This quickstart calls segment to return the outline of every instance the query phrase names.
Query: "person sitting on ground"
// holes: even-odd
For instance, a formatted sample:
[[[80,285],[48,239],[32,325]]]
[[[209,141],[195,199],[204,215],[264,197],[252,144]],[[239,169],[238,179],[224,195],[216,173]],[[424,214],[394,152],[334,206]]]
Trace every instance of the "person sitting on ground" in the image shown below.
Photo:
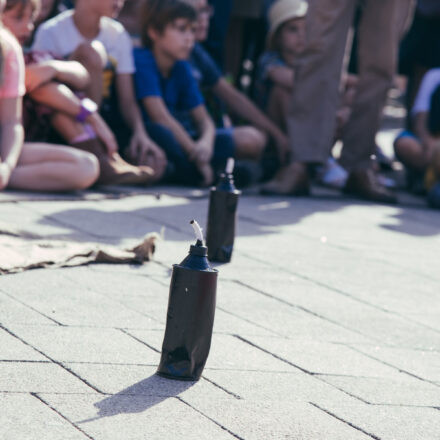
[[[96,105],[88,99],[81,99],[71,91],[75,90],[78,95],[89,83],[89,74],[79,62],[54,60],[48,53],[36,52],[29,52],[25,55],[26,67],[26,91],[24,113],[24,126],[27,141],[50,141],[50,129],[52,125],[65,141],[78,148],[96,152],[100,163],[100,175],[97,183],[102,184],[142,183],[151,180],[151,169],[135,167],[124,162],[117,152],[117,144],[113,134],[96,110]],[[33,29],[33,20],[38,13],[39,0],[7,0],[4,15],[4,24],[17,38],[22,45],[27,41]],[[84,118],[79,117],[88,105]]]
[[[103,0],[75,0],[75,9],[66,11],[44,23],[37,29],[32,49],[38,51],[48,51],[55,57],[79,61],[87,70],[91,79],[89,86],[85,89],[86,96],[99,105],[100,113],[116,135],[121,152],[129,161],[138,166],[143,165],[153,168],[154,177],[148,176],[145,168],[139,168],[139,172],[144,175],[146,183],[151,183],[161,178],[166,166],[166,158],[162,151],[151,139],[146,132],[141,115],[135,99],[133,80],[133,74],[135,70],[130,39],[122,25],[112,18],[117,16],[125,1]],[[84,143],[81,147],[97,153],[93,148]],[[98,154],[102,161],[102,153]],[[118,160],[120,166],[122,159]]]
[[[404,131],[398,135],[394,143],[396,157],[406,166],[409,187],[410,191],[421,194],[431,189],[440,178],[440,68],[428,70],[424,77],[411,112],[413,131]]]
[[[251,125],[233,127],[232,134],[237,147],[241,145],[245,148],[254,145],[263,150],[266,145],[268,138],[273,142],[276,149],[281,163],[286,162],[286,155],[289,149],[287,136],[245,95],[235,88],[222,74],[216,63],[209,53],[201,45],[208,37],[212,9],[206,0],[184,0],[197,10],[197,19],[195,33],[196,43],[191,54],[190,60],[195,78],[197,79],[202,90],[211,91],[218,100],[226,106],[227,111],[232,115],[246,122]]]
[[[42,143],[23,143],[24,135],[21,122],[22,114],[22,98],[25,92],[25,71],[22,51],[19,44],[13,35],[1,26],[0,31],[0,134],[1,138],[0,147],[0,190],[7,188],[37,191],[67,191],[85,189],[94,183],[98,176],[99,170],[98,162],[94,156],[69,147]],[[0,0],[0,12],[2,12],[6,2]]]
[[[280,2],[276,1],[268,11],[269,30],[266,43],[267,49],[258,59],[255,92],[255,98],[259,106],[282,131],[287,134],[287,120],[292,92],[295,85],[295,70],[297,57],[304,50],[305,36],[305,16],[308,10],[304,5],[296,0],[287,0]],[[346,75],[343,80],[342,103],[336,115],[337,125],[335,136],[335,141],[340,138],[343,127],[348,120],[351,112],[350,107],[352,103],[356,80],[355,75]],[[323,184],[334,187],[341,188],[345,183],[348,173],[330,156],[325,165],[319,170],[319,179]]]
[[[234,157],[248,159],[259,159],[263,144],[244,145],[236,142],[229,130],[221,129],[217,130],[205,107],[198,85],[192,74],[191,66],[187,60],[194,45],[194,28],[197,16],[194,8],[184,2],[176,0],[149,0],[144,3],[141,15],[141,39],[144,47],[135,49],[136,79],[137,96],[140,101],[149,133],[164,149],[169,160],[175,168],[171,173],[171,180],[179,183],[208,185],[213,182],[215,174],[213,170],[224,169],[227,157]],[[181,120],[178,115],[185,115]],[[161,135],[163,140],[157,140]],[[186,117],[189,113],[191,120]]]
[[[123,25],[125,29],[128,33],[131,39],[133,47],[141,47],[140,29],[139,22],[139,17],[143,0],[126,0],[122,9],[118,17],[118,21]]]

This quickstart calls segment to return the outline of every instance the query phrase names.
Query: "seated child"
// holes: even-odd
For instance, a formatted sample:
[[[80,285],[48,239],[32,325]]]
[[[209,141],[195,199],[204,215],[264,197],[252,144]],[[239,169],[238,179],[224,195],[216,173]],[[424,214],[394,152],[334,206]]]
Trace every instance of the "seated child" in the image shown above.
[[[166,168],[166,158],[160,148],[150,139],[145,130],[141,115],[135,99],[133,83],[134,63],[130,39],[123,26],[111,17],[116,17],[125,1],[101,0],[75,0],[75,9],[66,11],[44,23],[37,30],[32,48],[36,51],[47,51],[57,58],[75,60],[83,64],[90,76],[90,83],[85,90],[86,96],[99,105],[100,113],[116,135],[121,151],[134,165],[145,165],[151,167],[155,173],[154,179],[149,178],[150,182],[160,178]]]
[[[77,148],[93,152],[98,158],[100,166],[99,184],[143,183],[151,180],[151,170],[135,167],[124,162],[117,153],[117,144],[111,131],[96,111],[96,106],[92,101],[85,99],[81,100],[71,90],[82,90],[89,84],[89,75],[83,66],[75,61],[64,61],[54,60],[46,53],[29,52],[25,58],[28,62],[26,69],[26,95],[24,116],[26,140],[31,141],[45,141],[48,135],[50,125],[54,126],[64,140]],[[3,18],[5,26],[23,43],[27,40],[33,28],[33,20],[38,8],[39,0],[7,0]],[[83,120],[77,118],[83,113]],[[84,110],[84,104],[89,106]]]
[[[193,76],[191,66],[187,60],[194,45],[194,26],[197,16],[195,10],[184,2],[176,0],[147,0],[144,4],[141,15],[142,22],[141,33],[143,48],[135,48],[136,78],[137,97],[140,101],[149,132],[154,139],[163,138],[159,143],[165,151],[174,169],[167,178],[179,183],[209,185],[214,181],[214,171],[224,168],[227,157],[258,159],[261,149],[236,144],[228,131],[217,131],[205,107],[198,85]],[[189,114],[190,120],[185,116]]]
[[[21,124],[22,110],[22,98],[25,92],[24,80],[25,76],[24,62],[21,49],[15,37],[2,27],[0,27],[0,43],[1,47],[0,68],[0,175],[0,190],[7,188],[41,191],[66,191],[84,189],[93,184],[98,177],[99,169],[97,161],[93,155],[79,151],[69,147],[39,143],[23,143],[23,128]]]
[[[413,132],[405,131],[399,134],[394,143],[396,157],[404,164],[407,169],[409,189],[416,193],[423,193],[433,187],[436,181],[440,181],[440,68],[435,68],[427,72],[424,77],[417,95],[411,112],[411,116],[413,120]]]
[[[269,117],[283,132],[287,133],[287,120],[293,87],[295,87],[295,67],[298,55],[303,51],[305,43],[305,18],[307,11],[307,3],[303,1],[291,0],[277,0],[269,10],[269,24],[270,28],[267,37],[267,51],[263,53],[258,62],[255,92],[256,99],[260,107],[267,113]],[[342,187],[347,177],[347,173],[332,157],[319,173],[321,182],[329,186]],[[354,79],[350,75],[345,82],[346,90],[344,94],[344,103],[336,117],[338,126],[335,141],[340,135],[340,131],[350,116],[350,103],[352,96]]]
[[[118,17],[118,21],[122,24],[130,36],[132,43],[133,47],[139,47],[141,46],[139,22],[140,9],[144,0],[126,0],[124,5]]]
[[[289,150],[287,136],[244,94],[239,91],[225,79],[214,60],[201,44],[207,40],[209,31],[210,20],[213,10],[206,0],[184,0],[195,8],[197,12],[197,19],[195,31],[196,43],[191,53],[190,60],[194,75],[203,91],[212,93],[221,103],[225,105],[228,112],[239,119],[251,125],[233,127],[231,131],[234,141],[238,148],[243,148],[263,150],[267,143],[268,137],[275,145],[279,160],[283,163]]]

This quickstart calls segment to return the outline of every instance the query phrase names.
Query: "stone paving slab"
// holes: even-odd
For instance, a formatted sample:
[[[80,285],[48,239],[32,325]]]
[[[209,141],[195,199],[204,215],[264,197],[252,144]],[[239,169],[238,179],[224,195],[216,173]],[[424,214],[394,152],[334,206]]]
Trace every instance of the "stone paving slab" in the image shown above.
[[[123,364],[157,362],[157,353],[145,345],[139,343],[125,333],[117,329],[111,328],[77,327],[54,326],[10,326],[14,333],[26,342],[59,362],[79,362],[118,363]]]
[[[235,438],[228,431],[193,409],[185,403],[176,398],[166,398],[141,395],[137,396],[125,395],[114,397],[112,402],[92,395],[81,395],[65,396],[50,394],[41,397],[68,419],[72,421],[93,439],[116,439],[137,440],[144,439],[161,440],[170,438],[198,440],[202,437],[222,440]],[[100,415],[99,407],[103,408]]]
[[[348,423],[355,425],[374,436],[373,438],[379,438],[383,440],[434,440],[439,438],[440,426],[440,411],[430,408],[391,406],[369,405],[361,403],[353,403],[349,405],[326,405],[323,409]]]
[[[61,366],[48,361],[47,363],[37,362],[2,362],[0,366],[2,373],[0,376],[0,396],[4,393],[40,393],[38,392],[71,394],[78,393],[88,393],[93,392],[93,389]]]
[[[44,439],[83,440],[86,436],[64,419],[57,414],[49,407],[40,401],[38,397],[27,394],[0,394],[0,421],[2,440],[34,439]]]
[[[373,404],[413,406],[440,407],[440,387],[415,378],[412,378],[403,373],[401,379],[395,378],[348,377],[328,376],[319,376],[328,383],[356,397],[365,402]]]
[[[153,230],[161,235],[154,261],[141,266],[92,265],[87,267],[34,271],[0,278],[0,399],[7,403],[9,424],[0,425],[0,439],[7,431],[12,438],[167,439],[215,438],[268,439],[423,439],[436,440],[440,404],[439,397],[440,328],[438,252],[440,241],[439,214],[408,198],[401,207],[376,206],[340,197],[336,192],[319,190],[314,199],[263,198],[250,191],[240,199],[239,226],[232,263],[214,265],[220,271],[216,315],[211,350],[202,378],[198,383],[169,381],[155,376],[164,332],[171,267],[185,257],[194,238],[188,223],[194,216],[205,227],[208,199],[206,190],[162,188],[107,188],[81,194],[55,197],[25,194],[10,204],[10,193],[0,194],[0,219],[20,230],[45,238],[131,246]],[[19,415],[25,422],[19,427]]]

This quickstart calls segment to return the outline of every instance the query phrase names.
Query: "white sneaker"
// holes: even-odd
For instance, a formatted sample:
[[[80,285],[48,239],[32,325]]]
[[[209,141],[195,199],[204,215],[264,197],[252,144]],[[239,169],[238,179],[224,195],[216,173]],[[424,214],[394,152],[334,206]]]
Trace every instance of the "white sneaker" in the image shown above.
[[[348,173],[334,158],[330,157],[325,164],[318,173],[318,180],[322,185],[334,188],[340,189],[344,187],[348,177]]]

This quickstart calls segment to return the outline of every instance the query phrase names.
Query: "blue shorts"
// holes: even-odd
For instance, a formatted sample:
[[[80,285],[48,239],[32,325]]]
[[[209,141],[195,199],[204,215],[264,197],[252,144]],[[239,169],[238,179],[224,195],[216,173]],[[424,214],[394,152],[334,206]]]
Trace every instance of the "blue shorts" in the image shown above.
[[[406,137],[408,137],[418,140],[420,139],[412,132],[408,130],[404,130],[396,137],[395,141],[396,141],[400,139]]]
[[[153,141],[159,145],[164,151],[167,157],[168,165],[166,172],[162,181],[169,183],[189,185],[198,185],[202,179],[202,177],[193,162],[188,159],[187,155],[175,138],[172,132],[166,127],[158,123],[146,122],[146,128]],[[217,129],[216,134],[213,155],[211,161],[211,165],[215,173],[219,172],[224,170],[228,157],[235,157],[236,146],[233,137],[233,129]]]

